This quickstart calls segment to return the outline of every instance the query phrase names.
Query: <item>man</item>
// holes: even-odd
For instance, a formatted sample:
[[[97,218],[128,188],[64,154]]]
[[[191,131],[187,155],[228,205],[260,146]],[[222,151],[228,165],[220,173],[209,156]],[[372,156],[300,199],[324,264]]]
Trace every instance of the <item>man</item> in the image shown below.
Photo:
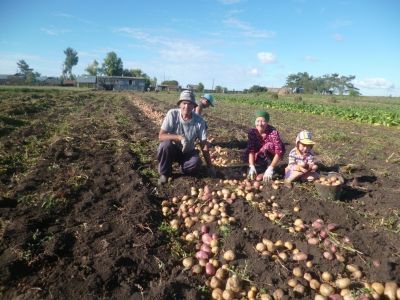
[[[201,115],[204,108],[207,108],[211,106],[214,107],[214,97],[210,94],[203,94],[205,95],[201,96],[200,100],[195,110],[197,114]]]
[[[181,94],[177,103],[178,108],[169,110],[162,123],[159,135],[160,144],[158,148],[157,156],[159,163],[159,169],[160,177],[158,183],[161,185],[167,183],[172,173],[172,162],[179,162],[183,174],[192,174],[201,166],[201,160],[198,151],[195,150],[195,142],[199,140],[203,156],[207,164],[209,174],[215,178],[216,172],[211,162],[207,137],[206,123],[202,117],[192,110],[197,106],[195,98],[192,92],[188,90],[184,90]]]

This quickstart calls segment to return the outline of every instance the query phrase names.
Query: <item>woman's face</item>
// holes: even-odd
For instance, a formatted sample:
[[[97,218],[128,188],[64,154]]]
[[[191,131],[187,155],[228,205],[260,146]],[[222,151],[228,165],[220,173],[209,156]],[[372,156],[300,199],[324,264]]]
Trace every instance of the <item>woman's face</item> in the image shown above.
[[[267,126],[268,123],[266,121],[264,117],[257,117],[255,121],[255,125],[257,130],[261,133],[265,132],[265,130]]]
[[[308,154],[313,147],[313,145],[309,145],[303,144],[300,142],[298,144],[298,148],[299,150],[303,155]]]

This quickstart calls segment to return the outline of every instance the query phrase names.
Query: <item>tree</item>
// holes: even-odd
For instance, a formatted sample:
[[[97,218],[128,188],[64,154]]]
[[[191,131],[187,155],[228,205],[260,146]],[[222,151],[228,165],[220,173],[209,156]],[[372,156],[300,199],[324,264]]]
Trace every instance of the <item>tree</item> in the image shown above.
[[[73,66],[77,65],[79,59],[76,51],[70,47],[68,47],[65,51],[64,49],[64,53],[66,56],[63,66],[63,77],[65,78],[74,79],[74,77],[72,73],[72,70]]]
[[[249,90],[248,88],[248,92],[251,93],[266,92],[268,91],[268,88],[267,87],[263,87],[258,85],[253,85]]]
[[[41,76],[40,75],[38,72],[34,72],[32,68],[30,68],[28,64],[24,61],[26,60],[19,60],[17,63],[17,64],[19,71],[17,74],[18,75],[24,77],[26,83],[28,84],[32,84],[36,82],[36,78]]]
[[[33,71],[25,61],[26,60],[19,60],[17,63],[17,64],[19,71],[17,74],[18,75],[26,76],[26,74]]]
[[[123,64],[121,58],[119,58],[115,52],[109,52],[103,62],[102,67],[104,74],[108,76],[121,76],[123,73]]]
[[[157,87],[157,78],[156,77],[152,77],[154,78],[150,80],[150,86],[153,90],[154,89]]]
[[[334,93],[342,95],[350,93],[352,90],[352,94],[356,94],[359,90],[350,82],[356,78],[352,75],[348,76],[340,76],[336,73],[323,75],[322,77],[316,77],[310,76],[307,72],[301,73],[291,74],[287,78],[285,85],[293,89],[299,88],[303,88],[305,93],[313,93],[315,92],[321,94],[330,93]]]
[[[163,85],[173,86],[177,86],[179,85],[178,81],[174,80],[166,80],[161,83]]]
[[[198,85],[198,90],[197,91],[201,93],[204,91],[204,85],[200,82]]]
[[[92,63],[87,66],[85,70],[88,74],[89,75],[96,76],[99,74],[97,73],[101,73],[101,71],[99,67],[99,64],[96,59]]]
[[[225,89],[221,86],[217,85],[215,88],[215,92],[218,93],[222,93],[224,90]]]

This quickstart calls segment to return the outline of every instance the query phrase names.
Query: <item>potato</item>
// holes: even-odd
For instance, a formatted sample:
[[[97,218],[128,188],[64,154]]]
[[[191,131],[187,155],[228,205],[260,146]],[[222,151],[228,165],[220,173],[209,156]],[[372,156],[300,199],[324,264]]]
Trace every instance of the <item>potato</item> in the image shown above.
[[[193,266],[192,267],[192,271],[194,274],[198,274],[202,273],[203,269],[202,266],[201,266],[197,264]]]
[[[307,272],[305,274],[304,272],[303,278],[309,282],[313,279],[311,274]]]
[[[223,291],[219,288],[215,288],[214,290],[213,288],[212,295],[212,299],[220,300],[224,299],[222,297]]]
[[[333,294],[334,292],[334,288],[330,285],[326,283],[322,283],[319,289],[319,290],[321,294],[322,295],[327,297]]]
[[[325,282],[330,282],[333,278],[332,274],[326,271],[324,272],[323,272],[321,276],[322,280],[327,281]]]
[[[223,285],[221,280],[218,278],[214,276],[213,276],[210,281],[210,286],[212,289],[221,288],[222,288]]]
[[[320,282],[318,280],[314,279],[313,278],[310,282],[310,288],[314,290],[318,290],[320,286]]]
[[[233,250],[229,250],[227,251],[223,254],[223,258],[227,261],[231,261],[235,260],[236,257],[234,252]]]
[[[268,294],[259,294],[260,300],[273,300],[273,298]]]
[[[288,285],[293,288],[298,284],[298,282],[296,278],[292,278],[288,280]]]
[[[228,271],[225,269],[221,267],[222,268],[217,269],[215,276],[216,277],[221,280],[225,280],[226,279],[228,275]]]
[[[373,282],[371,285],[371,287],[377,294],[382,295],[384,292],[384,285],[381,283],[377,282]]]
[[[293,243],[289,241],[286,241],[284,244],[284,245],[288,250],[292,250],[294,247]]]
[[[395,300],[396,298],[397,289],[398,287],[396,282],[392,281],[391,282],[387,282],[385,283],[384,294],[389,300]]]
[[[235,299],[235,293],[233,291],[229,290],[224,290],[222,294],[222,298],[225,300],[231,300]]]
[[[273,299],[275,300],[279,300],[283,299],[284,295],[284,293],[282,289],[276,289],[273,293]]]
[[[303,295],[305,291],[305,287],[303,285],[299,284],[297,284],[294,288],[293,290],[295,294],[299,295]]]
[[[262,252],[266,250],[266,248],[265,244],[261,243],[257,243],[256,247],[255,247],[257,251]]]
[[[300,252],[293,255],[293,260],[298,261],[302,261],[307,260],[307,254],[303,253],[304,252]]]
[[[241,290],[241,285],[242,285],[241,281],[238,277],[237,275],[233,275],[232,277],[228,278],[226,285],[226,290],[229,290],[235,292],[240,292]]]
[[[340,289],[344,289],[348,288],[351,282],[349,278],[340,278],[335,281],[336,287]]]
[[[295,267],[292,272],[295,277],[302,277],[303,275],[303,273],[300,267]]]
[[[348,264],[347,266],[346,264],[346,269],[350,272],[352,273],[360,269],[359,268],[357,265],[352,264]]]
[[[192,257],[188,257],[184,259],[183,259],[182,263],[185,268],[186,269],[190,269],[193,265],[194,261],[193,263],[193,259]]]

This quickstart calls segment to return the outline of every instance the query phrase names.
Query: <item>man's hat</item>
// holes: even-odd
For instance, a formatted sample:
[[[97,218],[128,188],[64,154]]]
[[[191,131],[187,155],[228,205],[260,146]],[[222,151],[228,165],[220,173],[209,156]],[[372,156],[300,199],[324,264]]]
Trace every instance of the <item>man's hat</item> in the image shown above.
[[[178,106],[182,101],[188,101],[197,106],[197,103],[195,101],[195,97],[192,91],[188,90],[185,90],[181,92],[179,99],[177,103]]]

